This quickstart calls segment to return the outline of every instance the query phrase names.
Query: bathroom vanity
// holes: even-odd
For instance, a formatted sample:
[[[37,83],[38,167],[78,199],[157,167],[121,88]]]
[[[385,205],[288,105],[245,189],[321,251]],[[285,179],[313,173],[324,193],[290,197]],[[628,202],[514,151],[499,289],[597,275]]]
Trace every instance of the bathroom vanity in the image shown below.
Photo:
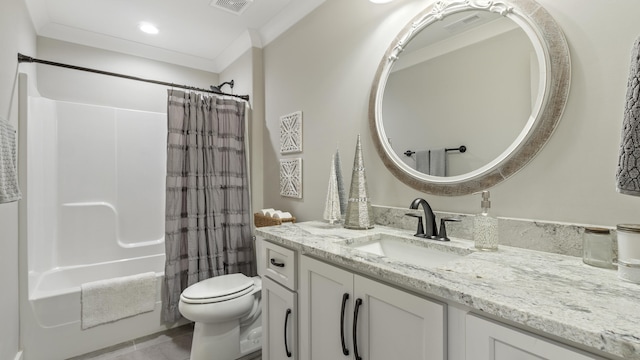
[[[264,272],[263,292],[265,333],[263,359],[438,359],[461,360],[506,359],[640,359],[640,295],[640,286],[618,280],[615,270],[594,268],[583,264],[580,258],[502,246],[498,252],[480,252],[473,250],[473,242],[454,238],[448,243],[419,239],[410,231],[382,226],[369,230],[350,230],[320,222],[306,222],[257,229]]]
[[[447,243],[416,238],[413,231],[381,226],[374,229],[355,231],[317,221],[256,229],[265,250],[263,257],[266,334],[263,355],[265,359],[325,360],[330,359],[382,360],[397,359],[479,360],[590,359],[640,359],[640,286],[618,280],[615,271],[586,266],[579,257],[501,246],[497,252],[476,252],[471,241],[453,238]],[[466,1],[433,1],[404,27],[382,56],[372,83],[369,105],[369,129],[380,160],[398,180],[421,193],[443,196],[468,195],[493,187],[526,166],[545,145],[562,117],[571,82],[570,49],[562,31],[547,11],[534,0]],[[421,166],[430,150],[458,150],[462,140],[478,163],[451,158],[451,174],[434,174]],[[502,236],[499,242],[508,244],[525,236]],[[576,243],[556,238],[553,246],[570,246]],[[485,63],[495,70],[481,64],[479,55],[497,55]],[[472,87],[470,81],[484,74],[492,75]],[[459,113],[453,110],[472,108],[472,113]],[[510,74],[511,65],[524,66]],[[476,71],[471,75],[461,72],[467,68]],[[513,39],[513,45],[504,45],[507,37]],[[447,87],[453,90],[451,96],[444,96]],[[502,83],[503,79],[515,80],[513,84]],[[490,155],[488,147],[499,144]],[[497,49],[510,51],[499,55]],[[513,126],[511,134],[504,129]],[[460,134],[466,128],[471,134]]]

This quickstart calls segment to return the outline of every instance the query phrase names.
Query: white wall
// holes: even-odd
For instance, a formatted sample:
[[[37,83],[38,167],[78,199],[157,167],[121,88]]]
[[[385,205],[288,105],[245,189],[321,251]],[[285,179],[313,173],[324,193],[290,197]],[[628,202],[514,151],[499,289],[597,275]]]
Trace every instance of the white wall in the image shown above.
[[[266,102],[265,163],[265,206],[292,211],[300,220],[321,219],[329,172],[329,156],[339,143],[348,185],[357,134],[362,134],[364,157],[370,197],[374,204],[407,207],[414,197],[425,197],[436,210],[474,213],[480,210],[478,196],[445,197],[423,194],[401,183],[392,176],[379,159],[372,143],[368,125],[368,105],[371,82],[380,59],[391,41],[411,18],[428,3],[420,0],[403,0],[384,5],[375,5],[367,1],[330,0],[264,49]],[[568,39],[572,62],[572,81],[570,97],[561,122],[549,142],[533,161],[513,177],[491,189],[494,215],[501,216],[613,226],[618,223],[639,221],[640,199],[617,194],[615,190],[615,173],[631,47],[640,30],[637,15],[640,11],[640,2],[624,0],[599,1],[561,0],[539,0],[560,25]],[[302,109],[304,118],[303,186],[305,195],[302,201],[279,196],[278,158],[279,116]]]
[[[159,85],[97,74],[38,64],[38,89],[42,96],[52,99],[122,108],[158,112],[166,112],[167,87]],[[48,38],[38,37],[37,46],[38,58],[51,61],[123,74],[148,79],[208,89],[210,85],[218,84],[218,74],[203,71],[171,64],[75,44]]]
[[[18,67],[17,60],[17,53],[35,54],[36,40],[35,33],[23,2],[19,0],[3,0],[0,6],[0,116],[10,121],[14,127],[18,128],[18,106],[17,77],[18,71],[34,73],[33,65],[23,64]],[[0,299],[0,353],[0,359],[14,359],[19,350],[19,343],[18,258],[18,202],[7,204],[0,204],[0,284],[4,292]]]
[[[263,144],[264,122],[264,77],[262,55],[262,49],[255,48],[250,49],[237,59],[220,74],[220,82],[234,80],[235,84],[233,93],[240,95],[249,95],[252,110],[249,123],[251,180],[252,202],[252,207],[254,211],[263,208]],[[224,86],[223,91],[228,92],[228,87]]]

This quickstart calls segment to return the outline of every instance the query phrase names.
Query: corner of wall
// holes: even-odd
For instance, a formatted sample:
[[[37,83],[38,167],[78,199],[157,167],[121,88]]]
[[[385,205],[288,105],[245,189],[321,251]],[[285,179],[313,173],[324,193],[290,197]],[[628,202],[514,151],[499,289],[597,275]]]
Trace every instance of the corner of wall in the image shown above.
[[[252,209],[256,210],[264,207],[264,187],[263,154],[265,110],[264,69],[262,52],[262,48],[252,47],[224,69],[220,74],[220,79],[231,80],[232,78],[235,82],[234,92],[238,94],[250,94],[251,116],[249,124],[250,151],[251,201]]]

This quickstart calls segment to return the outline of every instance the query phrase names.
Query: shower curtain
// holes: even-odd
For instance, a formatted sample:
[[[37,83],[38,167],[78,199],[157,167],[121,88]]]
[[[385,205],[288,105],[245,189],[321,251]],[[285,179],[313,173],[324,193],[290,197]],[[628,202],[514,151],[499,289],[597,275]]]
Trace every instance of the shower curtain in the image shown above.
[[[226,97],[208,96],[169,89],[168,100],[168,118],[165,239],[166,256],[162,314],[165,322],[173,322],[181,318],[178,307],[181,292],[187,287],[202,280],[220,275],[240,272],[253,277],[256,273],[254,242],[252,238],[246,127],[247,103]]]

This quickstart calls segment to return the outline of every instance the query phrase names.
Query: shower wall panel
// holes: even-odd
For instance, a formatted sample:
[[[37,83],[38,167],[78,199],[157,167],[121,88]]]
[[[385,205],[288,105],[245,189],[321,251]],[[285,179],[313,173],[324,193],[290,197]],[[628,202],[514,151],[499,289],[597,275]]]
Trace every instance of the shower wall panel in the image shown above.
[[[48,100],[44,98],[30,98],[29,152],[30,181],[29,190],[33,200],[28,210],[34,215],[30,218],[32,235],[29,242],[30,268],[34,275],[55,269],[113,261],[164,253],[164,196],[166,160],[166,114]]]

